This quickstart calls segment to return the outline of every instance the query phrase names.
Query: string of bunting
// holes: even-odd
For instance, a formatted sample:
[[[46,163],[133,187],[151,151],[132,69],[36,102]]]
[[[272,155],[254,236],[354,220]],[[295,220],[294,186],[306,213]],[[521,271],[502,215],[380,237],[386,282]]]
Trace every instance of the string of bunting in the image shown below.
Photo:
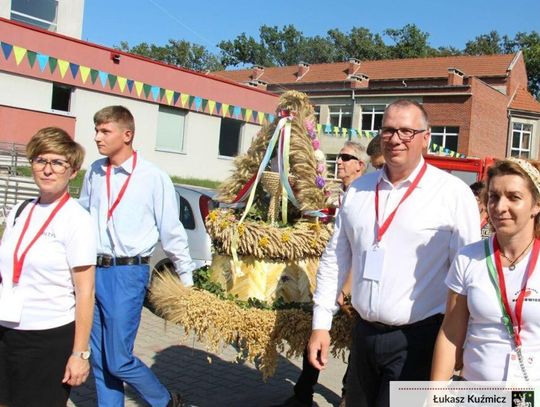
[[[6,61],[13,57],[17,66],[26,61],[32,70],[36,64],[43,73],[47,68],[53,75],[57,70],[62,80],[69,72],[74,80],[78,79],[87,86],[91,83],[95,87],[101,86],[101,90],[112,91],[116,89],[121,93],[126,93],[144,99],[151,98],[155,102],[165,102],[169,105],[175,105],[179,103],[182,108],[213,115],[232,118],[261,125],[267,122],[273,122],[275,115],[239,106],[232,105],[149,84],[71,62],[1,41],[0,46],[3,56]]]
[[[317,134],[333,137],[346,138],[350,139],[355,138],[366,138],[370,139],[375,137],[378,133],[378,131],[364,130],[334,126],[330,124],[323,125],[321,124],[317,124]],[[466,155],[457,152],[435,143],[431,143],[429,149],[430,152],[447,155],[451,157],[460,158],[466,158]]]

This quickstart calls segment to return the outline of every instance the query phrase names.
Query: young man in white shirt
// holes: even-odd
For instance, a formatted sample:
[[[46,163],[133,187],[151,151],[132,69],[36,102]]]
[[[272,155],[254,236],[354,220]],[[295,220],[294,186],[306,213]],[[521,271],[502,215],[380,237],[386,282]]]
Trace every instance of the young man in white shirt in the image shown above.
[[[99,406],[124,406],[124,383],[129,384],[152,407],[179,407],[185,405],[179,395],[169,393],[149,368],[133,354],[133,347],[140,320],[142,307],[150,272],[148,261],[159,238],[172,261],[184,285],[191,286],[194,266],[190,256],[186,234],[179,220],[178,206],[172,181],[164,172],[139,156],[132,146],[135,129],[134,120],[129,110],[122,106],[110,106],[100,110],[94,115],[95,139],[99,152],[106,157],[93,163],[86,174],[79,202],[90,212],[97,228],[96,307],[91,337],[93,371],[95,375]]]
[[[389,382],[396,380],[429,380],[433,347],[445,307],[446,291],[444,280],[453,257],[462,246],[479,239],[479,218],[475,200],[468,186],[458,179],[425,163],[421,153],[427,148],[430,138],[429,122],[425,110],[416,101],[398,100],[387,106],[380,131],[381,143],[386,163],[383,170],[371,173],[354,181],[350,187],[337,217],[335,231],[320,262],[314,299],[313,329],[308,348],[310,362],[321,370],[327,365],[332,315],[337,309],[338,294],[349,270],[352,275],[352,304],[361,317],[354,330],[347,387],[347,405],[356,407],[389,406]]]

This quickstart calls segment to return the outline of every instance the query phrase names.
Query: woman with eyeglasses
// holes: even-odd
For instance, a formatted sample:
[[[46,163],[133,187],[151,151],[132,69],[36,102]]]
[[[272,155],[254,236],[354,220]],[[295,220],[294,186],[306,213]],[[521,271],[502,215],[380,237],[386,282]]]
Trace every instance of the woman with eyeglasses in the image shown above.
[[[498,162],[488,170],[486,204],[490,220],[496,233],[489,238],[464,247],[457,255],[446,279],[449,291],[445,317],[437,339],[434,353],[431,380],[448,380],[452,375],[456,357],[463,351],[463,364],[462,375],[464,379],[478,381],[502,381],[519,382],[540,380],[540,263],[538,259],[540,248],[540,163],[521,159],[511,158]]]
[[[57,407],[66,405],[71,386],[81,385],[89,375],[89,336],[92,323],[94,300],[94,268],[96,255],[94,226],[88,213],[68,194],[68,183],[76,176],[84,157],[84,149],[62,129],[50,127],[39,130],[32,138],[26,148],[34,179],[40,190],[39,198],[15,206],[7,218],[0,249],[0,405],[23,407]]]

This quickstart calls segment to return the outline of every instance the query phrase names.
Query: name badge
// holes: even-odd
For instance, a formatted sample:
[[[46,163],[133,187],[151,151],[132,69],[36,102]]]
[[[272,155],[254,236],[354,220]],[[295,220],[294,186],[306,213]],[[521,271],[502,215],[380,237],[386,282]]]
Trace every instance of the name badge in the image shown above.
[[[381,278],[384,262],[384,248],[377,246],[373,246],[372,248],[366,251],[364,266],[363,278],[366,279],[376,281],[380,281],[380,276]]]
[[[0,320],[3,321],[15,323],[19,323],[21,319],[22,314],[23,302],[21,293],[18,289],[10,286],[3,286],[0,293]]]
[[[522,349],[523,362],[527,375],[529,376],[529,380],[534,381],[539,379],[540,377],[538,373],[540,356],[540,352],[532,352],[529,350]],[[508,372],[506,381],[515,382],[524,382],[525,380],[516,350],[513,351],[508,354]]]

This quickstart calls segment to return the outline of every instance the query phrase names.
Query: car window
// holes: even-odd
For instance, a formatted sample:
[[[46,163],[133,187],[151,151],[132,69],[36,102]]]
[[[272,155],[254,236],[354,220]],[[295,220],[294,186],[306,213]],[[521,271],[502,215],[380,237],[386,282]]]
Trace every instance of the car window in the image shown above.
[[[193,212],[191,207],[188,201],[184,198],[180,196],[180,220],[186,230],[195,230],[195,221]]]

